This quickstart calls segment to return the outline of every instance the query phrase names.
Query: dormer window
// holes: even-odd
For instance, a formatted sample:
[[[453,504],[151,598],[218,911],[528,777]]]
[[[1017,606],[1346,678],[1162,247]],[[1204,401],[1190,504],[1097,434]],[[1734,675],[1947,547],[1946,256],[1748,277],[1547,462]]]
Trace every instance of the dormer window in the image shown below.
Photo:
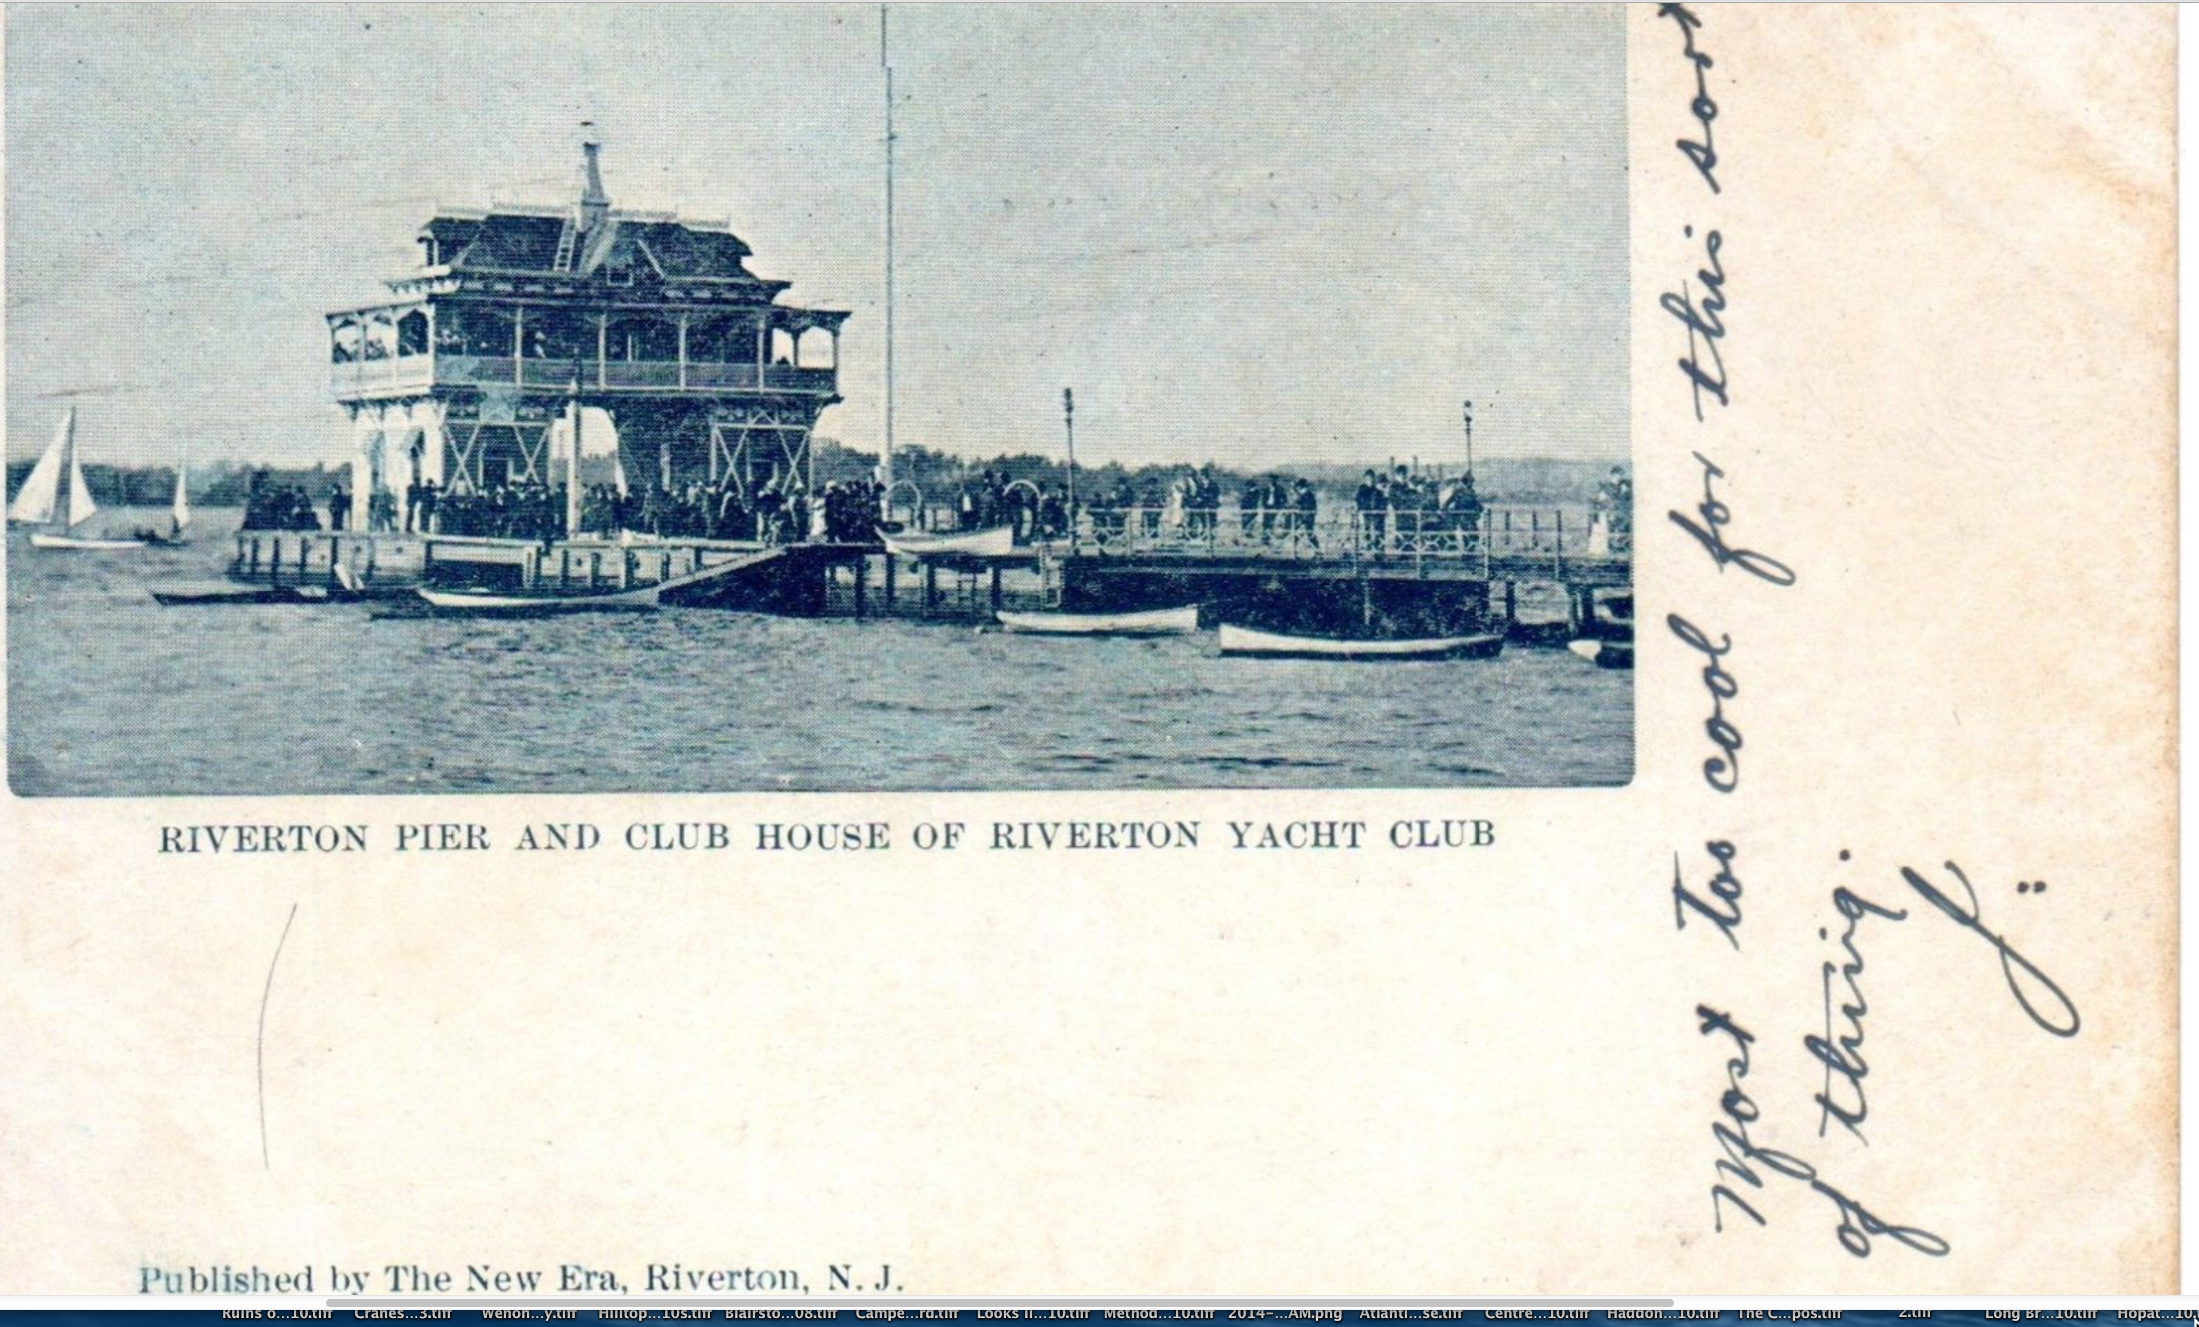
[[[441,263],[440,245],[434,236],[421,236],[420,241],[422,249],[422,262],[424,267],[435,267]]]
[[[631,287],[634,283],[634,270],[631,258],[622,256],[606,263],[605,268],[606,280],[609,285],[621,287]]]

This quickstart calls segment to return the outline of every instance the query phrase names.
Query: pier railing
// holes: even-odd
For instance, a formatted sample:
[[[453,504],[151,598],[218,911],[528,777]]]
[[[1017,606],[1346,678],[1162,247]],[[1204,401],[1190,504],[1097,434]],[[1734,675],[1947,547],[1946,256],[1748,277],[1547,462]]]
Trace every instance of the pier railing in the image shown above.
[[[1079,520],[1079,550],[1098,556],[1250,557],[1307,560],[1347,558],[1472,562],[1492,559],[1623,560],[1631,555],[1631,530],[1615,529],[1603,518],[1567,520],[1563,510],[1532,508],[1487,508],[1474,523],[1452,513],[1411,511],[1362,513],[1355,510],[1309,516],[1296,511],[1200,511],[1126,508],[1084,511]]]

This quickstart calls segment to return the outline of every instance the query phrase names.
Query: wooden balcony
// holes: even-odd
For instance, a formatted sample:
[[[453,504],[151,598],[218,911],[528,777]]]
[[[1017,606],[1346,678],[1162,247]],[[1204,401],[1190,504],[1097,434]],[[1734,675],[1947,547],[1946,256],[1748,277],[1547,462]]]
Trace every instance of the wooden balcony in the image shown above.
[[[532,358],[436,353],[350,360],[331,364],[330,392],[339,401],[382,400],[422,394],[437,387],[514,387],[536,394],[564,394],[577,384],[585,394],[737,394],[763,391],[832,395],[836,389],[836,368],[727,362]]]

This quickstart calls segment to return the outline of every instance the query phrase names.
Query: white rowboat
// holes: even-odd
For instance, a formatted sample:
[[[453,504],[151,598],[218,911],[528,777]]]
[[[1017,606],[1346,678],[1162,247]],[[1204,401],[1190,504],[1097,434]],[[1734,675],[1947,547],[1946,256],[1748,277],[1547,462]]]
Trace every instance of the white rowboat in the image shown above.
[[[995,617],[1010,632],[1070,636],[1147,636],[1192,634],[1198,630],[1198,605],[1189,605],[1181,608],[1105,614],[998,612]]]
[[[787,551],[781,546],[735,557],[668,579],[619,589],[572,591],[549,590],[506,592],[417,588],[417,595],[437,612],[521,616],[581,612],[652,611],[659,607],[664,593],[696,586],[777,559]]]
[[[1402,640],[1353,640],[1285,635],[1226,625],[1220,627],[1220,652],[1226,656],[1278,658],[1318,658],[1352,660],[1416,660],[1454,658],[1490,658],[1500,653],[1505,640],[1501,634]]]
[[[29,540],[33,547],[42,549],[72,551],[119,551],[141,549],[148,547],[146,540],[131,538],[91,538],[39,532],[30,535]]]
[[[499,593],[437,590],[421,587],[416,590],[420,598],[437,611],[479,614],[542,614],[593,611],[652,611],[658,607],[661,585],[653,583],[618,591],[576,594],[546,593]]]
[[[1585,660],[1607,669],[1631,669],[1633,665],[1633,644],[1631,640],[1577,639],[1568,643],[1568,649]]]
[[[1014,550],[1014,527],[1003,526],[988,530],[948,534],[925,534],[912,532],[880,533],[888,553],[916,559],[954,555],[989,557],[1009,556]]]

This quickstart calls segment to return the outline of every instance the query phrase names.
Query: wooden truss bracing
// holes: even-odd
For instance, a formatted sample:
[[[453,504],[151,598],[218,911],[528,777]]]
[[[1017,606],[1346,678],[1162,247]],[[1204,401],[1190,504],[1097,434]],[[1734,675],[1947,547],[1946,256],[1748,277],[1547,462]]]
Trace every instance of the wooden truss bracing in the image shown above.
[[[729,478],[745,499],[759,469],[767,469],[771,474],[800,476],[807,487],[811,437],[818,406],[807,401],[762,401],[715,404],[709,414],[708,480],[713,484]]]
[[[487,468],[491,452],[499,452],[512,461],[508,483],[550,483],[551,475],[547,423],[521,420],[486,422],[478,418],[446,417],[441,427],[442,443],[446,450],[446,490],[453,494],[480,493],[493,486]],[[494,482],[507,482],[504,475],[497,475]]]

